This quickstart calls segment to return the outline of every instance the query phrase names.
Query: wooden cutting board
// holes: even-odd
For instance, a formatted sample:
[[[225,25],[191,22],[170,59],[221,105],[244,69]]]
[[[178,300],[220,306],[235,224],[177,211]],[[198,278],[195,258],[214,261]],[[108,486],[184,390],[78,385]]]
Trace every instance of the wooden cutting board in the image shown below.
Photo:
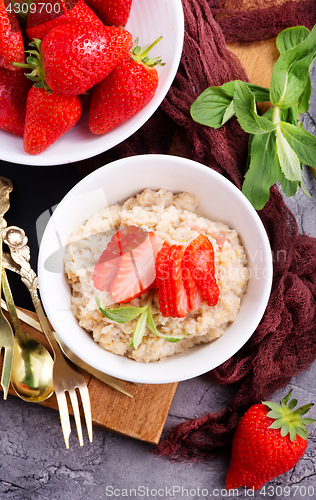
[[[136,386],[132,383],[122,382],[126,389],[134,396],[132,399],[116,391],[94,377],[84,372],[88,384],[91,402],[92,415],[93,423],[106,429],[134,438],[154,444],[158,443],[178,384],[146,385]],[[231,43],[228,48],[237,55],[247,72],[250,82],[263,86],[269,87],[273,64],[278,59],[278,52],[275,45],[275,40],[264,42],[240,45]],[[48,346],[45,336],[41,333],[27,325],[23,324],[27,332]],[[57,410],[57,402],[54,395],[46,401],[41,404]],[[183,155],[184,143],[173,147],[172,154],[177,154],[177,146],[179,155]],[[30,316],[36,317],[35,313],[27,311]],[[14,394],[11,389],[9,394]]]

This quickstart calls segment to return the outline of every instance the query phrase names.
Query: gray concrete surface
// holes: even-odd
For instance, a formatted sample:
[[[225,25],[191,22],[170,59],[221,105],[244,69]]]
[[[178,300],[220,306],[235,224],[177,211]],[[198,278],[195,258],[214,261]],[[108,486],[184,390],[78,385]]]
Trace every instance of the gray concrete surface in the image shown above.
[[[28,404],[10,395],[7,401],[0,400],[0,500],[103,500],[109,498],[149,498],[178,499],[225,498],[229,496],[224,487],[225,477],[228,465],[228,457],[221,457],[213,463],[196,463],[192,465],[185,463],[172,463],[166,459],[158,458],[151,453],[152,446],[113,434],[95,427],[93,443],[89,444],[85,434],[85,446],[80,448],[74,427],[70,441],[70,450],[65,450],[57,412],[34,404]],[[263,499],[316,499],[316,428],[314,423],[310,428],[311,434],[307,451],[299,463],[289,472],[272,481],[256,493],[240,488],[237,497]],[[164,432],[185,419],[201,416],[206,412],[214,412],[224,407],[229,399],[229,390],[209,384],[202,376],[179,384],[166,424]],[[316,183],[309,171],[305,171],[306,185],[312,196],[310,201],[300,192],[292,199],[286,201],[296,217],[302,232],[316,236]],[[316,400],[316,362],[309,370],[292,379],[290,386],[294,388],[295,395],[302,404]],[[315,134],[316,130],[316,66],[312,71],[313,89],[310,111],[303,117],[305,128]],[[288,388],[273,395],[276,402],[287,393]],[[313,414],[316,418],[316,409]]]

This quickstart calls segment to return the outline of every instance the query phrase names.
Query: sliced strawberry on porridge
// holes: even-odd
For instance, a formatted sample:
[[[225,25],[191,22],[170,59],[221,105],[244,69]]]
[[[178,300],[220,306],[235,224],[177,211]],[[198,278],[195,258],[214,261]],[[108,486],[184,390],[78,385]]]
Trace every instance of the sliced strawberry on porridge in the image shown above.
[[[182,277],[182,259],[185,248],[182,244],[178,245],[171,245],[168,256],[169,256],[169,280],[167,285],[167,289],[169,293],[170,308],[172,317],[185,317],[190,310],[189,305],[188,298]]]
[[[189,256],[189,252],[184,252],[182,260],[182,277],[186,291],[187,296],[190,310],[196,310],[200,308],[203,302],[203,297],[201,291],[196,282],[193,278],[191,270],[189,266],[188,260]]]
[[[168,294],[168,288],[169,266],[169,251],[171,247],[167,241],[165,241],[160,251],[158,252],[156,260],[156,285],[158,290],[158,294],[159,306],[161,314],[166,317],[171,316],[170,311],[170,306]]]
[[[215,268],[214,251],[212,243],[206,235],[201,234],[193,240],[186,248],[184,256],[184,260],[189,268],[192,276],[201,292],[203,298],[209,306],[214,306],[217,304],[219,296],[219,290],[215,276]]]
[[[132,251],[144,242],[148,235],[148,232],[137,226],[131,225],[133,226],[127,226],[117,231],[111,238],[106,248],[95,266],[93,276],[94,287],[102,291],[110,291],[112,283],[116,275],[120,259],[123,254],[128,253]]]
[[[162,239],[153,232],[145,233],[146,237],[141,243],[135,246],[137,238],[133,238],[133,245],[128,247],[126,239],[123,245],[123,239],[121,239],[121,251],[125,251],[118,259],[118,265],[112,281],[110,290],[113,301],[117,303],[129,302],[134,298],[139,296],[151,289],[154,286],[156,277],[155,266],[155,259],[158,251],[162,244]]]

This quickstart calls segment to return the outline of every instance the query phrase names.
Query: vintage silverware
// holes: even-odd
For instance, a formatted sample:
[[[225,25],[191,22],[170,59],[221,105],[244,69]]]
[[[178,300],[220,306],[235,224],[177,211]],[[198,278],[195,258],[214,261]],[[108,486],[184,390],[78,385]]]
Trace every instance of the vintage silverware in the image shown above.
[[[134,396],[128,392],[124,387],[119,380],[94,368],[87,364],[79,358],[70,350],[68,348],[59,337],[56,332],[52,331],[53,334],[60,346],[65,355],[73,362],[78,366],[114,389],[132,398]],[[17,313],[20,320],[41,332],[42,330],[40,323],[33,318],[28,315],[18,308],[17,309]],[[14,265],[8,263],[8,257],[4,252],[4,259],[3,263],[6,268],[18,273],[18,269],[13,266]],[[7,310],[7,307],[5,302],[1,299],[1,306]]]
[[[88,389],[84,376],[75,364],[65,357],[59,345],[53,335],[39,298],[38,293],[38,280],[36,274],[29,264],[30,254],[30,250],[27,244],[27,238],[23,230],[15,226],[7,227],[3,234],[3,240],[9,247],[12,259],[20,266],[20,275],[22,280],[29,290],[37,315],[43,331],[52,349],[54,358],[53,373],[53,380],[59,411],[60,419],[65,443],[67,450],[69,447],[69,439],[71,430],[66,391],[69,395],[73,410],[80,446],[83,446],[83,439],[78,400],[76,388],[80,394],[82,404],[85,418],[89,441],[92,442],[92,422],[90,401]]]
[[[3,398],[7,400],[7,396],[10,380],[13,360],[14,344],[14,338],[12,329],[10,324],[0,309],[0,355],[3,349],[4,350],[3,363],[1,379],[1,385],[3,389]],[[9,208],[10,205],[9,200],[9,195],[13,188],[11,180],[5,177],[0,177],[0,274],[2,271],[2,233],[7,224],[3,217]],[[0,286],[0,296],[1,294],[1,284]]]

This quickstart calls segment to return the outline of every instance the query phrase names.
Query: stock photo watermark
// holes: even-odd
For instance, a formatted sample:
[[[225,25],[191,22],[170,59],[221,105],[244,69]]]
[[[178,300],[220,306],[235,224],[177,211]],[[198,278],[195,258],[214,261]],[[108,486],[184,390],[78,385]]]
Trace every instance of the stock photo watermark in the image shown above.
[[[105,489],[105,498],[163,498],[167,499],[176,498],[193,499],[202,498],[250,498],[259,495],[264,498],[274,497],[305,498],[315,498],[315,490],[314,486],[293,485],[289,486],[273,485],[265,485],[255,491],[254,488],[238,488],[227,490],[224,488],[213,488],[199,487],[181,486],[177,485],[156,487],[140,486],[133,488],[119,488],[112,485],[107,485]]]

